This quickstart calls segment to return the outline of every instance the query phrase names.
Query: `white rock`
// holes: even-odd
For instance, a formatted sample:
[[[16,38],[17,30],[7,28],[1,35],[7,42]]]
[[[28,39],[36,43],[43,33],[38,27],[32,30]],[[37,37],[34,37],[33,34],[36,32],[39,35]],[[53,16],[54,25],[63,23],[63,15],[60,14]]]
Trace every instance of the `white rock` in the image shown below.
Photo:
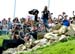
[[[56,39],[54,40],[58,39],[58,36],[57,35],[59,34],[52,34],[51,40],[52,39]]]
[[[61,35],[61,38],[60,36],[59,41],[63,40],[67,38],[65,35]]]
[[[51,34],[53,33],[46,33],[44,36],[44,38],[50,39],[51,38]]]
[[[33,42],[34,44],[38,44],[40,41],[41,40],[37,40]]]
[[[65,33],[68,27],[67,26],[63,26],[58,30],[59,34]]]
[[[24,51],[22,50],[26,49],[26,46],[22,44],[20,45],[15,49],[18,51]]]
[[[44,45],[48,42],[47,39],[43,38],[44,39],[41,39],[39,44],[42,45]]]
[[[75,32],[75,24],[71,24],[70,26],[72,27]]]
[[[16,50],[15,48],[10,48],[5,51],[3,51],[3,54],[12,54],[17,51]]]
[[[44,38],[49,39],[53,39],[57,40],[58,38],[58,34],[48,33],[44,36]]]

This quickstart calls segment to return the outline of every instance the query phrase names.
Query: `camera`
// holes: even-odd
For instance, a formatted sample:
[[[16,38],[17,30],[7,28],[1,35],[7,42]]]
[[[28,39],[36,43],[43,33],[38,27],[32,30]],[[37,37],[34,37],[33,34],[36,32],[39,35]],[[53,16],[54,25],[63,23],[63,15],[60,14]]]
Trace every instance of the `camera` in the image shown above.
[[[40,13],[39,12],[37,9],[33,9],[29,11],[29,14],[35,15]]]
[[[18,30],[22,29],[21,28],[21,25],[19,24],[20,25],[16,25],[15,29]]]
[[[23,28],[22,27],[20,24],[14,24],[12,28],[15,30],[19,30]]]

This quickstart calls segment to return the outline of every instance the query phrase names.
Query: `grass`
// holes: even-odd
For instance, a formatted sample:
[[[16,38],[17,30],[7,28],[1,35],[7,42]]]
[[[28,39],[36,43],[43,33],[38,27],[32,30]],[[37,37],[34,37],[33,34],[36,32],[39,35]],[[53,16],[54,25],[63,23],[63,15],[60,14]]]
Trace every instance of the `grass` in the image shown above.
[[[0,38],[0,45],[1,47],[4,39],[9,39],[9,35],[1,35]]]
[[[19,54],[75,54],[75,40],[70,40],[66,42],[61,43],[63,42],[61,42],[54,44],[53,44],[49,46],[43,47],[45,48],[40,48],[34,51],[28,52],[22,52]]]

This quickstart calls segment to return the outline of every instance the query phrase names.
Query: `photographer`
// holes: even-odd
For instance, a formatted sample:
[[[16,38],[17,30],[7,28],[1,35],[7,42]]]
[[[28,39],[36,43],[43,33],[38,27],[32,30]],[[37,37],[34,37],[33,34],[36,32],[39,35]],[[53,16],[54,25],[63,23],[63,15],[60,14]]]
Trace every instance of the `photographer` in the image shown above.
[[[20,32],[15,32],[12,37],[14,39],[8,39],[10,40],[4,39],[3,42],[3,47],[2,45],[3,49],[4,49],[7,50],[5,49],[17,47],[18,45],[23,44],[26,42],[20,38],[19,33]]]
[[[46,5],[44,9],[42,12],[42,16],[43,22],[45,26],[45,27],[49,28],[48,23],[48,19],[50,15],[50,13]]]
[[[29,11],[29,15],[30,14],[35,16],[35,20],[34,18],[35,22],[38,22],[38,17],[39,11],[36,9],[32,9],[34,10]]]
[[[23,30],[24,34],[25,34],[30,32],[30,25],[26,22],[24,22],[23,26]]]
[[[71,18],[73,18],[73,22],[71,23],[75,24],[75,12],[73,11],[72,15],[73,13],[73,17]]]

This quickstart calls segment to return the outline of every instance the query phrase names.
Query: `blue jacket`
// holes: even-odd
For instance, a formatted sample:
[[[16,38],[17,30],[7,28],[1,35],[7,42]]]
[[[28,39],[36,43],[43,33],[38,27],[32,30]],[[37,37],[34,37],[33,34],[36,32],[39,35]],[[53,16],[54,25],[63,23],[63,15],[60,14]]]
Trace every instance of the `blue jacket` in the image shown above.
[[[70,24],[68,20],[63,20],[63,24],[62,22],[63,25],[68,27]]]

